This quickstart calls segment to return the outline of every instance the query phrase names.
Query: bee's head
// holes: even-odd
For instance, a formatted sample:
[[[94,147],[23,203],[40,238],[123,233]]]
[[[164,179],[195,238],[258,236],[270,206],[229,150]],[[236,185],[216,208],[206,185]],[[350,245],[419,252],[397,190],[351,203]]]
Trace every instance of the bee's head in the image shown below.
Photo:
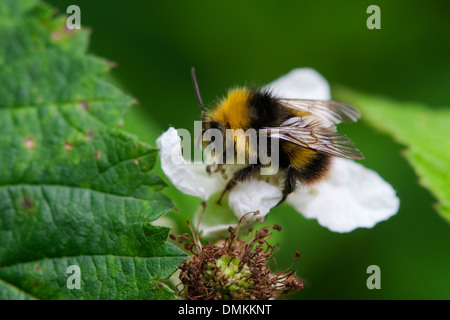
[[[202,128],[203,146],[205,147],[212,143],[217,149],[221,144],[225,143],[226,131],[226,126],[219,121],[207,119],[202,122]]]
[[[204,133],[206,130],[213,129],[217,129],[221,131],[221,132],[225,132],[226,126],[218,121],[206,119],[204,119],[203,122],[202,132]]]

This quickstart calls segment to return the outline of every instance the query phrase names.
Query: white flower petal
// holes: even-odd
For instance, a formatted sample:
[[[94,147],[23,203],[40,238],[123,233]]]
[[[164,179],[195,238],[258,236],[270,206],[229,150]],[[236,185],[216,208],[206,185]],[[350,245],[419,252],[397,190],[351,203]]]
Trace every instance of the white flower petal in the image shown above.
[[[230,226],[231,226],[236,229],[237,223],[232,225],[228,224],[221,224],[212,226],[206,225],[205,225],[201,223],[199,227],[201,231],[201,236],[206,238],[210,238],[223,239],[230,235],[229,234],[228,230]]]
[[[249,215],[248,220],[263,218],[270,210],[272,208],[278,204],[282,197],[282,193],[280,189],[266,182],[255,179],[251,179],[247,181],[239,183],[230,191],[228,201],[230,207],[239,219],[245,214],[249,212],[259,211],[260,215]]]
[[[335,157],[327,179],[310,187],[301,189],[288,197],[287,201],[307,218],[316,218],[321,225],[335,232],[348,232],[360,227],[370,228],[379,222],[388,219],[399,210],[399,201],[394,189],[375,172],[351,160]]]
[[[171,127],[157,139],[157,144],[160,150],[161,165],[162,169],[170,181],[181,191],[186,194],[198,197],[204,200],[208,199],[210,195],[222,189],[224,184],[217,175],[212,176],[206,175],[205,165],[201,164],[187,164],[182,155],[181,144],[181,139],[178,135],[176,129]]]
[[[266,86],[265,88],[269,89],[281,98],[298,99],[305,99],[328,100],[332,97],[331,96],[329,85],[326,79],[316,71],[310,68],[295,68],[287,74],[277,79]]]

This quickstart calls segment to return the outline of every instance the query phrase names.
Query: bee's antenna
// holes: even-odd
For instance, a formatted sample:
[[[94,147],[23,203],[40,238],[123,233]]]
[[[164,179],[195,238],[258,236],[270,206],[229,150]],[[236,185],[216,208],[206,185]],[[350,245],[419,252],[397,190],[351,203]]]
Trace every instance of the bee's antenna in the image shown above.
[[[202,100],[200,94],[198,84],[195,73],[195,69],[193,66],[191,69],[191,74],[194,85],[196,92],[197,97],[200,107],[202,113],[202,117],[204,117],[204,108]]]

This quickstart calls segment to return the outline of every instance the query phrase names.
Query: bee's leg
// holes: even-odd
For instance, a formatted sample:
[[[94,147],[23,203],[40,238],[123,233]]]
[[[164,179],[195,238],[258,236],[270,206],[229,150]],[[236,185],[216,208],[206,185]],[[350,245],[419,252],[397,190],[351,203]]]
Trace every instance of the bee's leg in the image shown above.
[[[259,165],[250,165],[248,166],[243,168],[235,172],[223,190],[217,203],[218,204],[220,205],[222,199],[226,193],[227,192],[231,190],[238,182],[244,181],[249,178],[253,175],[257,173],[259,169]]]
[[[214,171],[214,172],[218,172],[223,168],[224,164],[222,163],[219,164],[218,163]]]
[[[207,165],[206,168],[206,173],[207,171],[208,175],[211,175],[213,173],[215,173],[219,171],[223,168],[224,164],[216,164],[216,168],[215,166],[214,171],[212,165]]]
[[[284,202],[289,194],[295,191],[296,187],[297,179],[297,170],[291,167],[290,166],[287,170],[286,176],[283,188],[282,195],[282,199],[278,202],[277,206]]]

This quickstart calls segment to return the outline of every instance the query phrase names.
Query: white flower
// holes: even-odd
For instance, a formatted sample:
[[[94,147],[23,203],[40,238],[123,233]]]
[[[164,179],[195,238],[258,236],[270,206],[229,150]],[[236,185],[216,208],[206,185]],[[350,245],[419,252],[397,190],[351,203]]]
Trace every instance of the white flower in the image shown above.
[[[321,225],[335,232],[348,232],[360,227],[371,228],[377,223],[387,219],[396,213],[399,207],[399,201],[394,189],[375,172],[352,160],[340,158],[333,158],[332,166],[327,177],[323,180],[310,186],[299,186],[297,191],[289,195],[286,201],[307,218],[316,218]],[[182,192],[206,200],[212,195],[222,191],[227,182],[220,173],[207,174],[205,165],[188,164],[182,157],[180,141],[175,128],[171,128],[158,138],[157,143],[160,150],[162,168],[169,180]],[[254,179],[238,184],[229,193],[228,204],[238,218],[249,211],[259,211],[262,218],[281,200],[282,196],[280,189],[264,181]],[[277,96],[285,98],[315,99],[322,100],[330,99],[330,90],[327,81],[318,73],[314,70],[309,68],[295,69],[271,83],[265,88],[270,88]]]
[[[187,164],[182,155],[181,140],[175,129],[171,127],[157,139],[157,144],[160,151],[161,165],[162,169],[171,182],[181,191],[186,194],[198,197],[206,201],[211,195],[220,190],[225,186],[223,179],[217,179],[217,176],[211,176],[207,174],[205,165]]]
[[[331,97],[330,89],[326,80],[316,71],[310,68],[299,68],[292,70],[287,74],[277,79],[265,87],[275,93],[277,97],[288,99],[302,99],[325,100],[329,100]]]
[[[157,144],[160,150],[161,166],[168,179],[182,192],[206,200],[212,195],[222,190],[225,186],[227,182],[218,171],[209,175],[206,171],[206,165],[187,163],[182,156],[181,140],[174,128],[170,128],[157,139]],[[239,184],[229,192],[228,203],[238,217],[240,217],[246,213],[252,211],[260,211],[259,217],[264,217],[282,198],[281,192],[278,188],[263,181],[255,180],[251,180],[247,182]]]
[[[266,182],[255,179],[253,179],[238,184],[236,187],[231,190],[228,200],[230,208],[232,209],[238,218],[241,218],[244,214],[258,210],[260,212],[259,217],[265,216],[269,211],[272,208],[282,199],[282,193],[280,189]]]
[[[375,172],[351,160],[340,158],[335,158],[327,178],[307,188],[302,189],[290,195],[286,201],[308,218],[316,218],[321,225],[335,232],[348,232],[360,227],[371,228],[377,223],[387,219],[397,212],[399,205],[399,200],[396,196],[394,189]]]

